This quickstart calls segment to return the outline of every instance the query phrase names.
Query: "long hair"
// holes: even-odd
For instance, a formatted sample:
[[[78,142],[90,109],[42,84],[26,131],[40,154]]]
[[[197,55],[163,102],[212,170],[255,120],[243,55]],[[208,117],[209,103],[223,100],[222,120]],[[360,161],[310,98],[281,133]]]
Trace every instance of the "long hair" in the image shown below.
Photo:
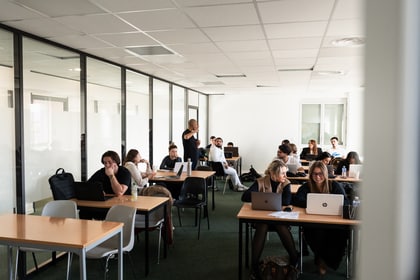
[[[328,172],[327,166],[321,161],[315,161],[311,166],[309,170],[309,179],[308,183],[310,188],[310,192],[313,193],[329,193],[329,189]],[[312,175],[314,171],[315,168],[319,168],[323,174],[324,180],[322,186],[318,187],[315,182]]]
[[[139,154],[139,151],[135,149],[130,149],[127,154],[124,160],[123,165],[125,165],[125,163],[129,162],[133,162],[134,158]]]
[[[361,163],[358,153],[354,151],[352,151],[348,153],[346,159],[347,163],[351,164],[350,163],[350,160],[353,159],[355,159],[355,164],[359,164]]]
[[[308,144],[312,144],[312,146],[311,150],[312,154],[317,155],[318,155],[317,143],[316,140],[312,139],[310,140],[309,140]]]
[[[267,168],[264,173],[266,176],[270,176],[272,174],[280,174],[281,170],[283,167],[287,168],[287,165],[281,160],[275,160],[271,162]]]

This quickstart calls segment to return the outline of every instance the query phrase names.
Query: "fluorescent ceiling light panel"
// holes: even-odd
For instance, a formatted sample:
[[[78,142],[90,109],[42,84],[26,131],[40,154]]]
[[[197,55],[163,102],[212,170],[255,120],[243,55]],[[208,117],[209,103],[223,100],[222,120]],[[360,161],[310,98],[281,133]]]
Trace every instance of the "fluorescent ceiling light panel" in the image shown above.
[[[246,77],[246,75],[244,74],[216,74],[215,76],[218,78],[239,78]]]
[[[126,49],[141,56],[161,55],[171,55],[175,54],[171,51],[161,46],[147,46],[143,47],[130,47]]]

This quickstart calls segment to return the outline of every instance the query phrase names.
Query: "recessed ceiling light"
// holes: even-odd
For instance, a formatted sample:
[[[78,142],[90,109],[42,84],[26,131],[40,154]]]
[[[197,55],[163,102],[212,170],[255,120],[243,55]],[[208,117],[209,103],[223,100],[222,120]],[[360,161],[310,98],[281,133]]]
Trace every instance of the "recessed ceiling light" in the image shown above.
[[[216,74],[215,76],[218,78],[235,78],[246,77],[246,75],[244,74]]]
[[[346,74],[342,71],[335,70],[333,71],[314,71],[315,74],[323,76],[338,76]]]
[[[69,71],[80,72],[81,72],[81,68],[72,68],[68,69]]]
[[[364,45],[365,41],[365,39],[360,37],[346,37],[348,38],[343,38],[334,40],[330,43],[334,46],[340,47],[344,47],[357,46]]]

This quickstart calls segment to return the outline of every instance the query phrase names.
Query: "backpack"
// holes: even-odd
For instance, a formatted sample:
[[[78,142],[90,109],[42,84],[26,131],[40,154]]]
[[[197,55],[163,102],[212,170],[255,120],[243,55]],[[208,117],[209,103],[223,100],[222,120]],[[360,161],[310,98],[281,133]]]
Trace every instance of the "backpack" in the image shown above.
[[[243,182],[254,182],[256,179],[261,177],[261,175],[254,169],[252,165],[251,166],[250,171],[247,173],[242,173],[241,177],[240,175],[240,180]]]
[[[272,256],[266,256],[260,263],[260,278],[264,280],[293,280],[297,279],[298,274],[297,270],[293,269],[288,264],[288,257]]]
[[[48,180],[53,196],[54,200],[65,200],[70,199],[75,197],[74,184],[74,178],[72,174],[70,173],[64,172],[66,171],[62,168],[58,168],[53,176],[51,176]]]

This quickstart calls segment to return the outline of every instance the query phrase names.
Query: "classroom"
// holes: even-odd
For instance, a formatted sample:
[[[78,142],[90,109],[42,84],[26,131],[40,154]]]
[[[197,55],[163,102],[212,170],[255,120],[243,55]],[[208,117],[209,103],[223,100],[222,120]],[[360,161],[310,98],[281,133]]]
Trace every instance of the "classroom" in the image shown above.
[[[419,166],[416,159],[420,154],[415,140],[419,138],[418,62],[419,36],[418,4],[412,0],[402,1],[298,0],[156,1],[118,1],[118,5],[109,1],[77,1],[71,5],[64,1],[3,1],[0,13],[0,103],[3,133],[1,150],[3,154],[0,171],[2,181],[0,213],[31,213],[37,210],[34,203],[51,197],[48,179],[60,167],[72,173],[77,181],[85,181],[102,166],[101,155],[108,150],[114,150],[122,156],[130,149],[136,149],[154,165],[158,165],[167,152],[168,144],[174,141],[182,158],[183,152],[181,133],[186,129],[188,119],[198,119],[200,128],[197,136],[203,146],[207,145],[211,135],[221,136],[225,142],[233,141],[240,149],[242,172],[247,172],[252,165],[262,174],[283,139],[288,139],[300,149],[306,147],[309,136],[318,137],[320,147],[327,150],[331,136],[338,136],[346,151],[357,151],[364,162],[362,226],[356,278],[415,279],[418,274],[418,230]],[[347,47],[328,46],[337,38],[363,38],[362,44]],[[383,156],[395,151],[392,164]],[[383,207],[383,205],[403,205],[399,207]],[[0,277],[6,277],[6,271],[1,270]],[[219,202],[225,198],[218,193]]]

